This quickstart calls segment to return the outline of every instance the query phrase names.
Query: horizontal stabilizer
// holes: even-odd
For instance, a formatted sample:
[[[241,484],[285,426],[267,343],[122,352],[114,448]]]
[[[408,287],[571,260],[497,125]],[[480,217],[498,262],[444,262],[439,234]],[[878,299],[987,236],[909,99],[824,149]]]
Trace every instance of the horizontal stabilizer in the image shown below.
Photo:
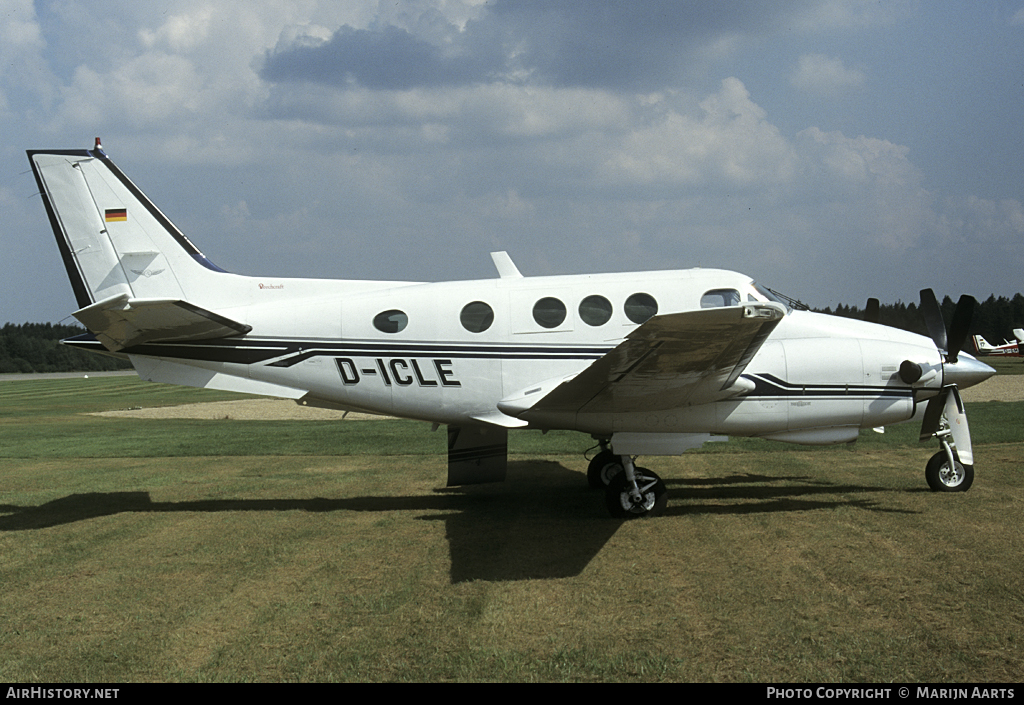
[[[99,301],[72,314],[87,327],[108,350],[115,352],[141,344],[158,341],[162,342],[200,340],[243,335],[251,330],[251,326],[234,321],[181,300],[157,299],[134,299],[124,294]]]

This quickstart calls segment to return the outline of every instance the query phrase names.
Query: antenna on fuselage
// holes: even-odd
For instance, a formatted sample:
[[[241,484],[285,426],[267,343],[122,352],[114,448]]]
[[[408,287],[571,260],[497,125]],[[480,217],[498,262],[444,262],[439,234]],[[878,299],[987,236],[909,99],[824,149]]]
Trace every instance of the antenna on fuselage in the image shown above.
[[[490,255],[499,274],[500,278],[522,278],[523,276],[518,269],[506,251],[491,252]]]

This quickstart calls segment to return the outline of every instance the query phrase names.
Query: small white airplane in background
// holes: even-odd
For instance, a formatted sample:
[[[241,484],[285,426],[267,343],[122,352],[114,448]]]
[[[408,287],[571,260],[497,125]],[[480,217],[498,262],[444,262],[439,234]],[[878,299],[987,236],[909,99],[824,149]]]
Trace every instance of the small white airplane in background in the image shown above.
[[[569,429],[592,435],[602,449],[590,463],[588,480],[604,490],[613,517],[653,516],[666,508],[667,492],[658,475],[635,464],[635,455],[677,455],[722,435],[750,436],[807,445],[855,442],[860,430],[923,418],[921,438],[937,437],[942,448],[926,465],[926,481],[936,491],[967,491],[974,477],[971,437],[958,390],[991,377],[994,369],[959,351],[967,335],[975,300],[961,296],[948,335],[932,291],[922,291],[922,306],[932,339],[877,324],[809,312],[794,301],[781,299],[742,274],[710,269],[524,278],[505,252],[493,253],[498,279],[435,283],[254,277],[230,274],[212,264],[108,158],[98,140],[92,150],[31,150],[27,153],[80,309],[74,314],[92,333],[65,342],[128,358],[144,380],[289,398],[301,404],[391,415],[448,425],[449,485],[502,480],[505,474],[508,429]]]
[[[1013,331],[1016,341],[1004,341],[1003,345],[992,346],[980,335],[973,336],[975,348],[979,356],[1021,356],[1020,345],[1024,338],[1024,330],[1018,328]]]

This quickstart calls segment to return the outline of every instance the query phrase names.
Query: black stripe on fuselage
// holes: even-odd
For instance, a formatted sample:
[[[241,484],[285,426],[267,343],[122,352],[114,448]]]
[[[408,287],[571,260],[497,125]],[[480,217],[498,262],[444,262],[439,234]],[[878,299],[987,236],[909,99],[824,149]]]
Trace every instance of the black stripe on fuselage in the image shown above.
[[[835,385],[821,384],[803,384],[787,382],[769,374],[746,374],[742,376],[755,384],[755,389],[750,393],[743,395],[742,399],[759,398],[806,398],[811,397],[820,398],[857,396],[874,398],[881,397],[913,397],[912,387],[898,387],[842,384]]]
[[[454,359],[559,360],[564,359],[597,360],[612,348],[565,347],[551,346],[479,346],[431,344],[342,343],[338,344],[301,346],[283,357],[268,364],[277,367],[289,367],[309,358],[318,356],[426,358],[441,355]]]
[[[153,342],[126,348],[123,353],[178,359],[243,364],[264,364],[275,367],[290,367],[305,360],[316,357],[388,357],[421,358],[441,356],[457,359],[554,360],[596,360],[608,352],[612,347],[568,346],[535,346],[439,344],[427,343],[393,343],[362,341],[352,342],[347,341],[333,342],[312,340],[258,339],[233,340],[228,338],[207,341],[175,342]],[[77,344],[77,340],[68,340],[69,344]]]
[[[178,343],[150,343],[125,349],[122,353],[186,360],[243,364],[264,364],[275,367],[289,367],[313,357],[329,357],[426,358],[440,356],[456,359],[551,360],[597,360],[613,348],[607,347],[573,346],[537,346],[394,343],[362,341],[354,342],[301,341],[280,339],[254,340],[221,339]],[[754,383],[755,390],[736,399],[797,399],[913,397],[914,391],[909,387],[854,385],[800,384],[786,381],[769,374],[744,374],[743,377]],[[106,352],[90,333],[63,341],[69,345]]]

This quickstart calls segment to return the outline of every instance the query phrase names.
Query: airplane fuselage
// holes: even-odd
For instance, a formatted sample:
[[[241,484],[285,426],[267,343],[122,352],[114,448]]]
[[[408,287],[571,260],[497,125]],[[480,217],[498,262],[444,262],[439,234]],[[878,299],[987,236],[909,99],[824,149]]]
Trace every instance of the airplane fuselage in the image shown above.
[[[233,302],[199,301],[253,327],[244,338],[182,343],[152,343],[124,350],[144,375],[159,380],[161,366],[190,367],[219,375],[205,386],[286,395],[306,403],[424,420],[441,424],[492,423],[509,427],[563,428],[604,436],[621,432],[698,433],[759,436],[804,443],[833,443],[854,440],[859,429],[906,421],[914,416],[916,402],[934,394],[942,384],[942,361],[930,339],[884,326],[797,310],[789,311],[748,365],[742,379],[749,389],[736,397],[708,403],[659,404],[640,413],[603,413],[599,410],[526,420],[495,411],[500,402],[546,382],[566,380],[602,357],[655,312],[660,315],[770,299],[748,276],[723,270],[697,269],[658,272],[502,278],[444,283],[341,282],[214,275],[232,280]],[[899,380],[899,363],[910,358],[934,373],[915,386]]]

